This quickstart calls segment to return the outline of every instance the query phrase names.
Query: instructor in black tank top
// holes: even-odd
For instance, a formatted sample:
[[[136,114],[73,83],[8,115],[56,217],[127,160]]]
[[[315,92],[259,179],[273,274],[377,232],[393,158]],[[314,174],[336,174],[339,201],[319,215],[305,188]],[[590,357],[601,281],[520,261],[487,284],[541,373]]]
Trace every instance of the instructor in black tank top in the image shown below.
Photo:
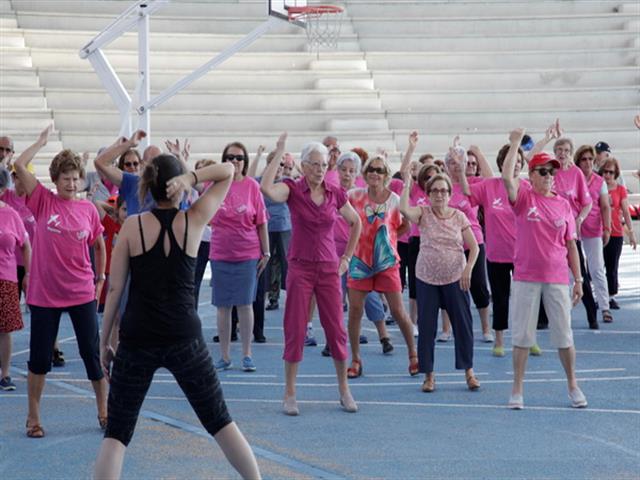
[[[219,444],[228,460],[243,478],[259,479],[260,475],[254,455],[247,441],[229,415],[209,352],[202,335],[201,324],[194,303],[194,273],[198,249],[205,224],[212,218],[227,194],[233,177],[233,168],[231,164],[213,165],[186,174],[179,161],[172,155],[159,155],[146,166],[140,182],[140,195],[143,199],[149,190],[158,207],[152,211],[129,217],[122,227],[112,258],[110,282],[105,308],[100,346],[102,366],[107,374],[111,371],[107,429],[95,467],[95,478],[120,478],[126,448],[132,437],[141,405],[157,368],[166,368],[173,374],[203,425]],[[126,278],[130,272],[131,278],[130,294],[120,327],[120,342],[115,355],[109,343],[110,334],[116,326],[114,320]],[[183,194],[199,182],[214,182],[187,211],[179,211],[178,207]]]

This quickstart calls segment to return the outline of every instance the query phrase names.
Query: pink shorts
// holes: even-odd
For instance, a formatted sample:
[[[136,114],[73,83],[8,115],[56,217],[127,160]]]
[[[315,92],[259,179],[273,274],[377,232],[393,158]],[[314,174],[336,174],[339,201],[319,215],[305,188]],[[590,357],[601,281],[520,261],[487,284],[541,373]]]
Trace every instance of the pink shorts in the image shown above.
[[[351,289],[362,291],[391,292],[402,292],[402,287],[399,272],[399,265],[397,265],[368,278],[356,280],[349,277],[347,280],[347,287]]]

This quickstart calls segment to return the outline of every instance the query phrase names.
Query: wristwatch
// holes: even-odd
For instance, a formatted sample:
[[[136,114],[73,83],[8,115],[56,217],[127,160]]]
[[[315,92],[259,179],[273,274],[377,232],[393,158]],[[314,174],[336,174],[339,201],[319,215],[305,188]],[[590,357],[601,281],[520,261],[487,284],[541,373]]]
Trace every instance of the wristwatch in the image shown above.
[[[579,278],[575,278],[574,281],[576,283],[583,283],[584,281],[585,280],[581,277],[577,277]]]

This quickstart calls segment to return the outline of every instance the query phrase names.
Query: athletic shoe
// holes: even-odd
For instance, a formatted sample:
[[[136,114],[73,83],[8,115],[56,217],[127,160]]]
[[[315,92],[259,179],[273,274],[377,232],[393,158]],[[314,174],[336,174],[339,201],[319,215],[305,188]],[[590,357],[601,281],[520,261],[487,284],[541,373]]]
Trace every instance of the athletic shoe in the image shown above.
[[[385,323],[387,325],[394,325],[396,322],[394,318],[390,315],[386,318]]]
[[[540,356],[542,355],[542,351],[538,344],[537,343],[530,347],[529,351],[530,355],[535,356]]]
[[[242,359],[242,367],[243,371],[247,372],[251,372],[256,371],[256,368],[254,363],[251,357],[247,356]]]
[[[508,406],[509,409],[516,410],[522,410],[524,407],[523,395],[519,394],[512,394],[509,399]]]
[[[493,343],[494,341],[494,337],[492,333],[491,332],[487,332],[482,334],[482,339],[483,343]]]
[[[265,308],[265,310],[270,311],[279,309],[279,303],[276,301],[270,301],[268,305]]]
[[[493,356],[498,357],[504,357],[505,355],[505,351],[503,346],[494,346],[492,350],[492,352]]]
[[[227,370],[231,369],[233,365],[232,364],[231,360],[226,361],[222,358],[220,358],[214,365],[215,369],[218,370]]]
[[[325,345],[325,346],[321,352],[321,355],[325,357],[330,357],[331,355],[330,349],[328,345]]]
[[[265,336],[264,335],[260,335],[258,336],[254,336],[254,342],[257,343],[266,343],[267,340]]]
[[[418,337],[419,335],[419,331],[417,325],[413,324],[412,323],[413,335],[414,337]]]
[[[54,349],[53,353],[52,362],[53,366],[56,367],[64,367],[65,365],[65,360],[63,352],[57,349]]]
[[[237,332],[232,332],[230,340],[232,341],[230,342],[235,342],[239,339],[238,338]],[[218,343],[220,342],[218,334],[213,337],[213,341],[214,343]]]
[[[388,337],[384,337],[380,339],[380,343],[382,344],[382,350],[383,354],[387,355],[392,353],[394,349],[393,345],[391,343],[389,338]]]
[[[0,390],[7,391],[12,391],[16,390],[16,386],[15,385],[12,381],[11,377],[5,377],[0,380]]]
[[[445,343],[451,340],[451,333],[449,332],[444,332],[443,330],[437,338],[437,342],[444,343]]]
[[[360,335],[359,338],[359,343],[362,344],[368,344],[368,338],[364,335]]]
[[[317,346],[317,342],[314,336],[305,335],[307,336],[305,336],[304,346]]]
[[[587,400],[584,394],[578,386],[576,388],[569,392],[569,397],[571,401],[571,406],[574,408],[584,408],[588,406]]]
[[[614,298],[611,298],[609,302],[609,305],[610,309],[615,310],[619,310],[620,308],[619,304],[617,302]]]

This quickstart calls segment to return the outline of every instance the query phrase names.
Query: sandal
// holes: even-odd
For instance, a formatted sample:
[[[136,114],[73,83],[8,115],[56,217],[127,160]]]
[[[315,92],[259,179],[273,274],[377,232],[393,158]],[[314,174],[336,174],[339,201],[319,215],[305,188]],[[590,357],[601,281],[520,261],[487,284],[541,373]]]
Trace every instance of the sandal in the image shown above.
[[[480,387],[480,383],[476,377],[472,375],[466,377],[466,382],[469,390],[474,391],[479,389]]]
[[[433,392],[435,389],[435,377],[433,373],[432,372],[425,380],[421,388],[422,392],[429,393]]]
[[[351,379],[360,377],[363,373],[363,369],[361,360],[359,360],[353,359],[352,362],[351,366],[347,370],[347,377]]]
[[[97,416],[99,424],[101,430],[105,431],[107,427],[107,421],[108,417],[106,416],[101,416],[99,415]]]
[[[419,365],[418,358],[416,353],[414,353],[409,356],[410,363],[408,369],[411,376],[416,376],[419,372]]]
[[[27,420],[26,425],[26,436],[30,438],[42,438],[45,436],[45,432],[41,425],[40,424],[32,425],[34,426],[29,426]]]
[[[613,321],[613,317],[610,311],[611,310],[603,310],[602,314],[602,318],[604,323],[612,323]]]

